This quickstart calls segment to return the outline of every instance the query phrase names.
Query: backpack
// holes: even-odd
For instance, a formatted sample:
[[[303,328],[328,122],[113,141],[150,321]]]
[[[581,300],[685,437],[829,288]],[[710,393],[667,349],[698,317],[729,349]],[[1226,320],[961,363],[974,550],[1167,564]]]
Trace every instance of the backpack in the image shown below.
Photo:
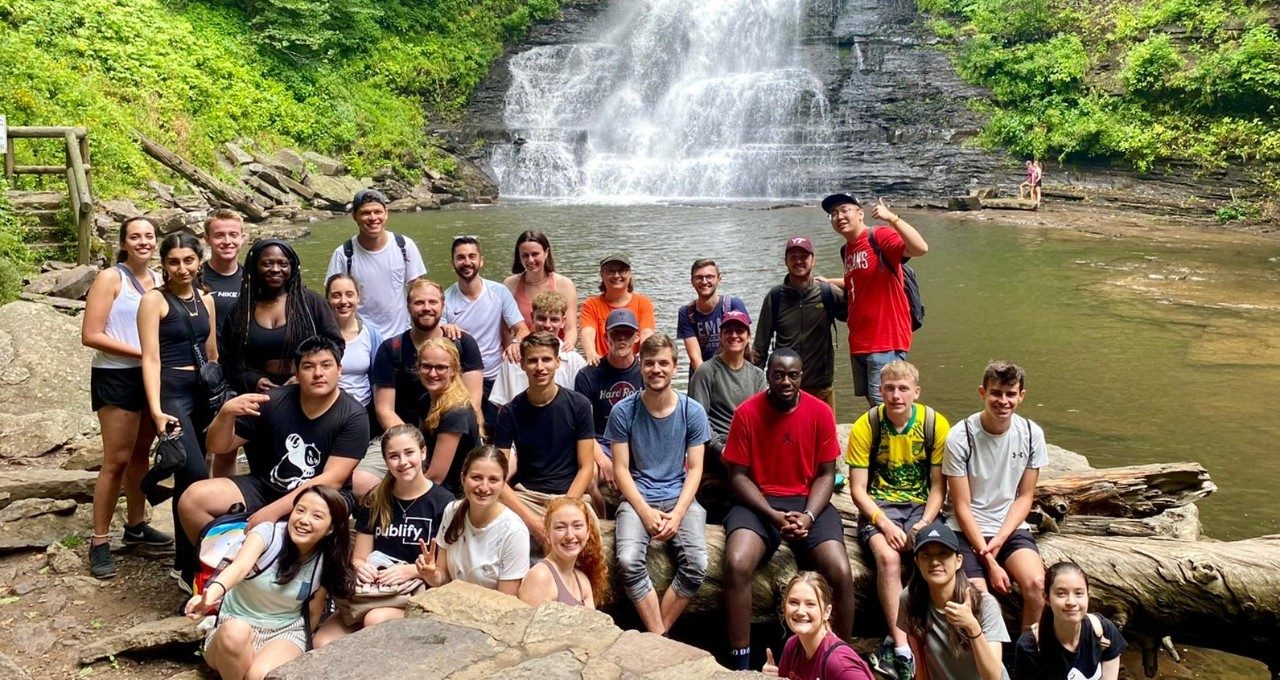
[[[696,327],[696,300],[682,307],[681,310],[684,314],[690,323]],[[731,300],[736,298],[728,295],[721,295],[721,300],[720,305],[722,315],[731,311]]]
[[[233,561],[243,544],[248,532],[247,526],[251,513],[242,510],[217,517],[203,528],[197,542],[199,560],[193,584],[193,593],[202,593],[209,581],[213,580]],[[245,578],[250,579],[257,577],[277,559],[283,546],[283,536],[276,534]]]
[[[870,409],[867,413],[872,435],[868,461],[867,491],[870,492],[874,483],[882,432],[880,414],[880,407],[876,406]],[[925,406],[924,435],[925,467],[925,480],[929,479],[936,434],[936,411],[931,407]]]
[[[348,239],[342,244],[343,253],[345,257],[346,273],[350,275],[352,267],[352,260],[354,252],[354,239]],[[402,257],[407,271],[408,266],[410,261],[407,252],[406,241],[404,236],[398,233],[393,233],[394,239],[402,254]]]
[[[913,269],[907,263],[911,257],[903,257],[900,264],[901,273],[895,275],[901,279],[904,292],[906,296],[911,318],[911,331],[918,331],[924,324],[925,311],[916,274]],[[888,262],[878,244],[875,234],[878,228],[871,228],[868,232],[868,243],[882,265]],[[841,259],[844,260],[846,246],[841,246]]]
[[[1104,636],[1104,630],[1099,615],[1092,613],[1087,613],[1086,615],[1090,623],[1095,636],[1099,642],[1100,649],[1106,649],[1110,647],[1111,641]],[[1039,623],[1034,623],[1030,628],[1034,638],[1038,646],[1039,640]]]
[[[963,421],[964,425],[966,439],[969,454],[965,461],[966,475],[969,475],[969,461],[976,450],[976,443],[969,422],[970,418],[966,417]],[[1024,418],[1028,424],[1028,449],[1027,454],[1026,467],[1029,468],[1032,457],[1033,438],[1033,434],[1030,420]]]
[[[832,326],[838,321],[843,322],[847,321],[847,305],[841,305],[837,303],[831,284],[819,280],[820,293],[824,309]],[[785,283],[771,289],[769,298],[772,312],[776,320]]]

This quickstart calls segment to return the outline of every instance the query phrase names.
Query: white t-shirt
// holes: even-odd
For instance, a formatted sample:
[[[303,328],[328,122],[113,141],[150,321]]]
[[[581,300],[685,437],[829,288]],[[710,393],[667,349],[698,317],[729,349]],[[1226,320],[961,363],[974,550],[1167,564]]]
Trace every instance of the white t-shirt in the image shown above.
[[[998,533],[1016,496],[1018,486],[1025,469],[1040,469],[1047,461],[1047,449],[1042,428],[1031,421],[1017,414],[1013,415],[1010,429],[1001,435],[994,435],[984,430],[980,419],[981,413],[977,413],[952,426],[947,438],[942,470],[943,475],[954,477],[967,476],[969,480],[972,512],[984,536],[991,536]],[[961,531],[953,513],[946,521],[955,531]],[[965,426],[972,435],[977,450],[971,453]],[[1025,520],[1019,528],[1030,528]]]
[[[444,293],[444,322],[458,325],[475,339],[480,349],[484,366],[484,378],[495,380],[503,363],[503,330],[525,321],[510,290],[499,282],[481,279],[484,287],[477,299],[471,300],[462,293],[457,283],[450,286]]]
[[[528,377],[519,363],[503,362],[496,377],[495,382],[490,394],[489,401],[499,407],[504,406],[516,396],[528,388]],[[586,365],[583,357],[576,351],[569,349],[560,352],[560,365],[554,378],[555,383],[565,389],[572,391],[578,372]]]
[[[369,372],[375,354],[381,343],[381,337],[373,326],[366,321],[362,326],[359,334],[346,344],[342,359],[339,386],[363,405],[368,406],[371,400],[372,394]]]
[[[354,238],[350,272],[347,272],[346,257],[341,244],[334,250],[324,280],[338,272],[350,273],[361,286],[361,301],[358,310],[362,318],[375,326],[383,338],[394,337],[409,329],[410,321],[405,300],[405,288],[408,282],[427,273],[427,269],[416,245],[412,239],[405,237],[405,250],[402,254],[392,232],[386,231],[386,243],[380,251],[367,251]],[[405,254],[409,257],[406,265]]]
[[[528,573],[530,553],[530,537],[527,527],[515,512],[504,507],[500,515],[483,529],[477,529],[465,518],[462,532],[455,543],[451,544],[444,538],[461,501],[455,501],[447,505],[443,513],[437,538],[438,545],[447,549],[447,564],[453,579],[495,590],[499,581],[522,579]]]

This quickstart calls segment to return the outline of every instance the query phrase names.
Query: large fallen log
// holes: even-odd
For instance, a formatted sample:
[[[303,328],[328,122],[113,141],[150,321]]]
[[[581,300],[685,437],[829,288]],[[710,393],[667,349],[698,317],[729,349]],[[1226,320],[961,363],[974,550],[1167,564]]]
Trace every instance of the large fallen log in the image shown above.
[[[1155,516],[1167,510],[1192,503],[1216,491],[1207,471],[1198,463],[1170,463],[1131,466],[1081,471],[1038,480],[1035,503],[1058,522],[1068,515],[1090,515],[1123,518],[1139,518]]]
[[[266,219],[267,214],[248,194],[225,184],[195,165],[139,132],[135,132],[135,136],[147,154],[191,182],[212,193],[215,197],[237,209],[249,220],[260,221]]]

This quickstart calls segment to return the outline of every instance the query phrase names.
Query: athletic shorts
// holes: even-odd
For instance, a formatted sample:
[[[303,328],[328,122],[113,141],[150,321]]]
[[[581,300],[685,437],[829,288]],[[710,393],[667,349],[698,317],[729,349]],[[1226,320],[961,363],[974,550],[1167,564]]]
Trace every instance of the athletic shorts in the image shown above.
[[[997,556],[997,563],[1003,566],[1009,557],[1015,552],[1022,549],[1029,549],[1039,554],[1036,542],[1030,531],[1026,529],[1018,529],[1009,536],[1002,546]],[[957,531],[960,542],[960,553],[963,558],[963,571],[968,578],[987,579],[985,563],[978,556],[962,533]],[[983,540],[989,540],[991,536],[986,536]]]
[[[142,412],[146,406],[146,399],[140,366],[131,368],[91,368],[91,407],[95,412],[106,406],[114,406],[130,412]]]
[[[385,477],[388,471],[382,454],[381,443],[381,437],[375,437],[369,443],[364,456],[356,467],[356,471],[362,471],[381,479]]]
[[[766,550],[762,562],[770,559],[784,539],[779,529],[769,521],[761,517],[754,511],[742,505],[734,505],[727,514],[724,521],[725,536],[729,536],[736,530],[747,529],[761,537],[765,544]],[[799,560],[822,543],[829,541],[844,541],[842,524],[837,510],[829,503],[826,508],[818,515],[807,536],[799,541],[787,541]],[[785,512],[800,512],[804,510],[807,502],[807,497],[773,497],[765,496],[766,501],[773,509]]]
[[[877,506],[891,522],[909,534],[912,527],[924,517],[925,504],[907,502],[884,502],[876,501]],[[866,551],[870,553],[870,542],[871,538],[882,533],[876,525],[870,523],[868,518],[860,516],[858,522],[858,536],[859,542]]]
[[[229,478],[236,486],[242,496],[246,512],[253,513],[286,495],[255,476],[249,475],[237,475]]]

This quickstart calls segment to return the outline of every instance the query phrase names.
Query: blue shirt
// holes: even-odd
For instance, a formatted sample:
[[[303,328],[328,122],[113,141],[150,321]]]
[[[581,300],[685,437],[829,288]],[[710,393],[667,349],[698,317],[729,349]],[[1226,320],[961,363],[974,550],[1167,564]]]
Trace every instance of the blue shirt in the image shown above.
[[[679,309],[677,321],[677,339],[696,337],[701,351],[703,361],[709,360],[718,353],[720,341],[720,330],[721,318],[728,309],[748,314],[744,301],[736,296],[722,295],[720,301],[708,315],[697,310],[696,303],[689,303]]]
[[[699,403],[682,394],[677,395],[677,406],[671,414],[662,418],[655,418],[641,402],[642,392],[636,392],[626,397],[613,408],[606,431],[606,438],[615,444],[627,442],[629,449],[629,469],[640,493],[647,503],[657,503],[679,498],[686,476],[686,454],[689,447],[703,444],[712,437],[705,410]]]

